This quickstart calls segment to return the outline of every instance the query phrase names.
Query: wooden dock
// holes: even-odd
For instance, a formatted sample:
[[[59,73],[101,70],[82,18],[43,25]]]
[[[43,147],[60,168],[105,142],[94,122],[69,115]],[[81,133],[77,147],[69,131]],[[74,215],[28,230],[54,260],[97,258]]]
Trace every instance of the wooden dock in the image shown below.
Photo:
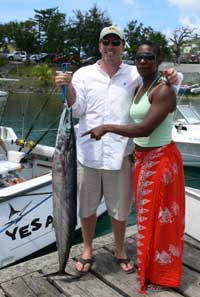
[[[194,241],[186,235],[185,249],[183,263],[184,263],[182,285],[178,290],[171,290],[163,292],[151,293],[143,295],[138,294],[138,286],[137,273],[127,275],[120,270],[118,265],[113,260],[114,247],[112,234],[94,239],[94,250],[95,260],[91,272],[74,281],[68,282],[65,277],[45,277],[45,275],[57,271],[58,267],[57,260],[58,260],[56,252],[0,270],[0,297],[75,297],[118,297],[122,296],[127,297],[147,296],[158,297],[200,297],[200,242]],[[128,254],[137,265],[136,258],[136,227],[128,227],[126,237],[126,249]],[[74,265],[76,259],[80,256],[82,248],[82,243],[72,247],[70,260],[65,271],[75,274]]]

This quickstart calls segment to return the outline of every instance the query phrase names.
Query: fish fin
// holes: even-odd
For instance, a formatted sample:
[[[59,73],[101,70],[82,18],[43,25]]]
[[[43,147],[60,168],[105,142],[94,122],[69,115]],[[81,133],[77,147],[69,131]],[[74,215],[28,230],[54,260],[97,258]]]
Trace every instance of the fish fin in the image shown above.
[[[42,276],[46,278],[51,277],[53,277],[54,280],[57,279],[63,278],[61,279],[67,282],[72,282],[80,278],[82,276],[78,274],[71,274],[64,271],[65,272],[58,271],[57,272],[46,274]]]

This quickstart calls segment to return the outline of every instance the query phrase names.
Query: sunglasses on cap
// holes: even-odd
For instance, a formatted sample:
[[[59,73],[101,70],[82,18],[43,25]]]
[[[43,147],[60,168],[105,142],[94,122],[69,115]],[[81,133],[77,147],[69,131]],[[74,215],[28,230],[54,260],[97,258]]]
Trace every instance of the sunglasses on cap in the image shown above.
[[[136,54],[135,59],[136,62],[140,62],[141,60],[148,61],[152,61],[156,59],[156,56],[154,54],[150,53],[147,52],[147,53]]]
[[[121,40],[119,39],[107,40],[109,39],[102,39],[101,41],[104,46],[108,46],[110,43],[112,46],[116,46],[116,47],[121,45]]]

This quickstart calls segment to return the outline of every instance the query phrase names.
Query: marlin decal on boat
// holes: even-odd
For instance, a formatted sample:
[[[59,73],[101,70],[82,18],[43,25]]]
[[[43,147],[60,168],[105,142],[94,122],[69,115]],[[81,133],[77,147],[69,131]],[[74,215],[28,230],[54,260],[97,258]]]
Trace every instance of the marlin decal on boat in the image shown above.
[[[17,217],[21,217],[23,214],[23,213],[26,209],[32,202],[31,200],[25,207],[20,210],[13,209],[15,208],[9,203],[8,204],[10,208],[10,210],[9,219],[10,219],[17,214],[16,218],[15,216],[14,218],[16,221]]]
[[[14,224],[16,224],[25,216],[31,212],[42,204],[47,200],[51,198],[52,196],[52,194],[51,194],[45,198],[37,204],[35,205],[31,208],[25,212],[25,211],[27,208],[32,202],[31,200],[23,209],[19,211],[14,209],[11,204],[10,207],[10,212],[9,217],[10,219],[13,215],[14,217],[3,225],[1,229],[0,227],[0,233],[2,233],[8,229],[8,228]]]

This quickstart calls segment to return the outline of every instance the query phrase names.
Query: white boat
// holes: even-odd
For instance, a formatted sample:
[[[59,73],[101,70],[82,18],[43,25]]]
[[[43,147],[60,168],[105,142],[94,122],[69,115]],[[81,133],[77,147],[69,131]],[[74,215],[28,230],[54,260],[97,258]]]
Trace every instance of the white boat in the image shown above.
[[[17,137],[12,128],[4,127],[0,127],[0,240],[1,244],[0,261],[0,268],[7,266],[48,246],[55,242],[55,236],[53,226],[52,186],[51,164],[54,151],[53,147],[38,144],[31,152],[26,162],[21,166],[20,161],[24,154],[29,148],[23,148],[23,151],[19,152],[19,147],[16,143]],[[106,209],[104,201],[98,209],[98,215],[104,213]],[[78,222],[77,229],[80,228],[80,222]]]
[[[4,112],[4,111],[7,101],[8,96],[8,92],[4,91],[1,91],[0,89],[0,120],[2,116]]]
[[[189,166],[200,167],[200,115],[195,108],[195,107],[190,104],[185,105],[178,105],[173,128],[172,133],[172,138],[176,143],[182,154],[183,160],[185,166]]]
[[[199,225],[200,205],[200,190],[198,189],[193,188],[189,187],[186,187],[186,224],[185,233],[189,235],[193,238],[199,241],[200,241],[200,231]]]
[[[6,103],[7,105],[8,92],[4,91],[1,91],[0,89],[0,121],[1,119],[5,109]],[[19,80],[20,79],[6,78],[0,78],[0,81],[14,82],[18,82]]]
[[[8,92],[2,91],[0,89],[0,102],[5,102],[6,101],[8,96]]]

